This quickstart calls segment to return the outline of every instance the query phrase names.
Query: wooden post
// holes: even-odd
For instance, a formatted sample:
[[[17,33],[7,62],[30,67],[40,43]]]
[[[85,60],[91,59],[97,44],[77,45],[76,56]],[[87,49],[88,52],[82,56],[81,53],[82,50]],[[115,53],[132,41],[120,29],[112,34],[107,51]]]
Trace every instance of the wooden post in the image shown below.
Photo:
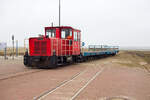
[[[16,40],[16,58],[18,55],[18,40]]]
[[[5,47],[4,50],[4,58],[6,61],[7,57],[7,47]]]
[[[12,58],[14,61],[14,35],[12,35],[12,40],[13,50],[12,54],[13,58]]]

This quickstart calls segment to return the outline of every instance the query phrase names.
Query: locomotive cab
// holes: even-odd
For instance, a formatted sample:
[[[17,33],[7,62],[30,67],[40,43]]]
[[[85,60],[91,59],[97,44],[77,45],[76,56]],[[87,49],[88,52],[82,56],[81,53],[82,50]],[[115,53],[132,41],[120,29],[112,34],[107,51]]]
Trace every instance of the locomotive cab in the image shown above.
[[[65,26],[61,26],[63,27],[45,27],[45,34],[46,35],[37,37],[29,38],[29,53],[26,53],[24,57],[24,64],[27,66],[33,66],[43,68],[53,68],[57,66],[59,64],[63,64],[71,62],[76,61],[76,59],[80,54],[80,47],[81,35],[81,31],[73,28],[71,27]]]

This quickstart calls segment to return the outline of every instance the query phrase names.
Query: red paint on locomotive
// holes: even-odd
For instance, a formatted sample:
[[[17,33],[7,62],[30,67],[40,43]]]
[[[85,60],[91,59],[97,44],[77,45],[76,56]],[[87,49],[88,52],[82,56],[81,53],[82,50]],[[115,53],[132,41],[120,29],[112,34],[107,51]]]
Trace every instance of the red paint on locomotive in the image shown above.
[[[54,52],[57,56],[65,56],[80,55],[80,47],[81,35],[81,31],[76,29],[74,29],[71,27],[45,27],[45,36],[42,37],[30,38],[29,41],[30,56],[53,56]]]

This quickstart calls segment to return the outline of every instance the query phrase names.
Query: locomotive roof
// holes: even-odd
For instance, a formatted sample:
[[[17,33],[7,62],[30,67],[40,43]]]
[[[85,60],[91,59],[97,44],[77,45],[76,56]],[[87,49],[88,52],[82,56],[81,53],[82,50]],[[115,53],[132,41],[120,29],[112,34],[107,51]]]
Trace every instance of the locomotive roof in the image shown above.
[[[53,26],[55,27],[45,27],[45,29],[56,28],[68,28],[82,32],[78,29],[76,29],[70,26],[59,26],[61,27],[57,26]]]

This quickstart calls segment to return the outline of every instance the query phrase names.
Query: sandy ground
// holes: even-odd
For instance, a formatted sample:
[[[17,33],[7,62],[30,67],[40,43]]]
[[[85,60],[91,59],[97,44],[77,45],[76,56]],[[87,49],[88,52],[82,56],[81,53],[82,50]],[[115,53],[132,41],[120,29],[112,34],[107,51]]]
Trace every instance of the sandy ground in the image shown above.
[[[24,66],[22,61],[22,57],[18,58],[14,60],[9,59],[4,61],[3,58],[0,58],[0,100],[32,100],[39,97],[43,100],[75,100],[73,99],[80,100],[150,100],[150,74],[143,66],[150,66],[147,62],[140,58],[136,57],[135,58],[129,55],[125,56],[124,53],[120,53],[119,55],[107,58],[75,64],[62,67],[55,69],[46,70],[38,69],[29,69]],[[135,59],[138,61],[135,63]],[[65,84],[62,85],[63,81]]]

